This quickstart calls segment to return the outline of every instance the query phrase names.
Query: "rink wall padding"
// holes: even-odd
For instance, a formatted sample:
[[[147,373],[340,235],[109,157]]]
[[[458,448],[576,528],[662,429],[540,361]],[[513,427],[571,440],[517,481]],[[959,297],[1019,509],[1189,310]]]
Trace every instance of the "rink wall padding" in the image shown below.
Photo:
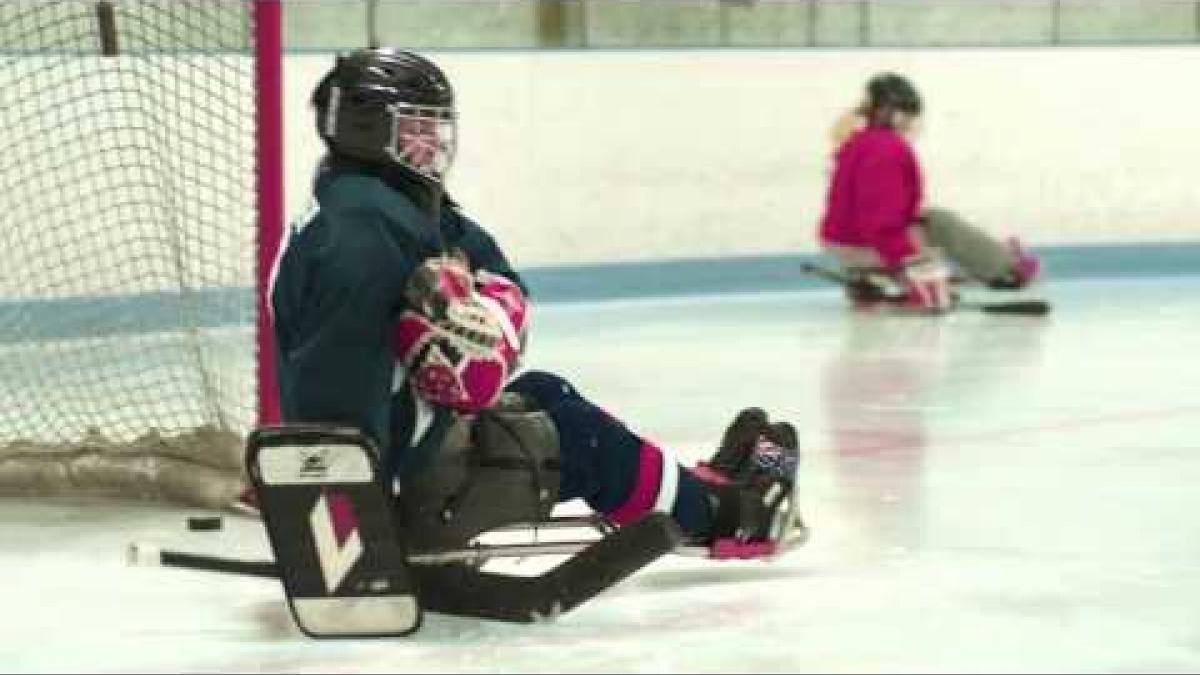
[[[821,256],[810,254],[768,255],[522,268],[536,302],[571,302],[658,297],[677,297],[726,293],[757,293],[826,288],[825,284],[801,272],[802,263],[822,260]],[[180,299],[169,293],[146,293],[137,295],[76,297],[62,299],[0,303],[0,344],[85,337],[88,323],[77,320],[81,314],[97,316],[116,314],[124,317],[119,326],[108,326],[106,336],[177,330],[181,328]],[[1137,278],[1200,275],[1200,241],[1185,243],[1145,243],[1133,245],[1082,245],[1033,247],[1042,258],[1047,281],[1096,278]],[[200,329],[247,326],[253,322],[250,288],[213,288],[192,290],[187,303],[202,320]]]

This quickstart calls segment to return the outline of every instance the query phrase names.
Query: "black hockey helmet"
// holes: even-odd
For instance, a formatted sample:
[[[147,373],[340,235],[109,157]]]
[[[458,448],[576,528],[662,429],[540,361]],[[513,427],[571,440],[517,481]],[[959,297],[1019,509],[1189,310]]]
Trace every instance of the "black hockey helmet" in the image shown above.
[[[338,57],[333,67],[319,83],[312,96],[318,132],[333,153],[372,163],[399,166],[426,180],[440,181],[448,170],[454,154],[456,117],[453,89],[443,71],[431,61],[413,52],[387,48],[359,49]]]
[[[901,111],[917,117],[922,113],[922,100],[916,89],[908,79],[895,73],[885,72],[872,77],[867,85],[868,108],[873,111],[888,108]]]

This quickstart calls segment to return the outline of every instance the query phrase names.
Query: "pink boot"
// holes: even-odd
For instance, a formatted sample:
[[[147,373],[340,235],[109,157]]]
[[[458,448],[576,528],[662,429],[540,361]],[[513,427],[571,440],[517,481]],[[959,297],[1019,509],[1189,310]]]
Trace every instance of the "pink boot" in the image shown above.
[[[1008,237],[1007,244],[1013,255],[1013,270],[1014,280],[1017,288],[1022,288],[1032,283],[1039,276],[1041,264],[1038,258],[1024,248],[1016,237]]]

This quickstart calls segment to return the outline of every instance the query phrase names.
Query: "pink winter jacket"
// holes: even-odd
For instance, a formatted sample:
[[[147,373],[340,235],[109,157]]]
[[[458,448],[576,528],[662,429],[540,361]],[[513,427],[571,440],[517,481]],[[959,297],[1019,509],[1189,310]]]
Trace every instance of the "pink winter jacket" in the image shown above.
[[[917,159],[909,143],[893,129],[882,127],[870,127],[854,133],[837,151],[834,170],[829,189],[826,211],[820,227],[821,240],[828,245],[853,246],[875,249],[888,268],[895,268],[918,251],[909,233],[919,213],[922,197],[922,178]]]

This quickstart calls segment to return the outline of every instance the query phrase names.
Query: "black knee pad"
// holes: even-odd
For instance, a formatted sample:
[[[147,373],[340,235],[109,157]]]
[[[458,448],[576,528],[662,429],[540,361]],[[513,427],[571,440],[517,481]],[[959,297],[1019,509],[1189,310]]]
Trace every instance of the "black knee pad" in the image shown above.
[[[556,374],[544,371],[531,370],[524,373],[506,387],[506,391],[518,393],[533,405],[540,408],[550,407],[562,401],[573,400],[578,400],[582,397],[573,386],[567,380]]]
[[[502,525],[546,520],[558,499],[560,481],[560,458],[558,432],[550,417],[544,411],[528,408],[523,397],[506,394],[498,405],[477,414],[458,416],[437,453],[427,467],[404,477],[398,502],[399,522],[404,536],[414,550],[461,547],[477,535]]]

